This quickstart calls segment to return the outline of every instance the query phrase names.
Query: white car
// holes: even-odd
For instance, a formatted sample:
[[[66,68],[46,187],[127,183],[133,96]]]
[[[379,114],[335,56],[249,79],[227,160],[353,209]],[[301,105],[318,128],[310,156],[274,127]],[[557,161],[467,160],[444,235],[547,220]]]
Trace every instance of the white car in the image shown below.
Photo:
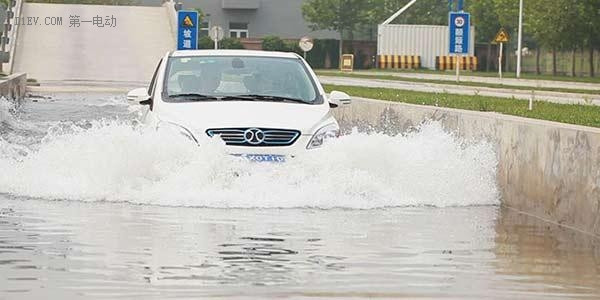
[[[350,98],[346,93],[333,91],[327,96],[316,75],[304,59],[295,53],[240,50],[187,50],[170,52],[159,62],[148,89],[141,88],[130,91],[127,96],[127,100],[149,106],[143,118],[144,123],[157,128],[171,127],[198,144],[202,139],[219,138],[226,142],[227,151],[231,154],[244,156],[250,160],[282,162],[287,157],[322,146],[325,140],[339,136],[339,125],[331,113],[331,109],[350,103]]]

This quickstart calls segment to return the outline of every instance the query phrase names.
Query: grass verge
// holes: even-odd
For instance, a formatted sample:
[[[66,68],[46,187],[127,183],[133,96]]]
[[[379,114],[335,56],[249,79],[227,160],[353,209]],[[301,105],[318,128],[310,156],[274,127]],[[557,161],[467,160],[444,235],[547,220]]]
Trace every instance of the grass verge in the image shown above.
[[[595,90],[575,89],[567,88],[531,87],[488,83],[472,82],[462,81],[458,84],[456,81],[444,80],[424,79],[404,77],[389,75],[373,75],[350,73],[346,73],[327,71],[317,71],[317,75],[344,77],[370,79],[377,79],[398,81],[411,82],[416,82],[440,84],[448,84],[458,86],[483,87],[494,88],[499,88],[521,90],[529,90],[559,92],[586,94],[592,94],[596,95],[600,94],[600,90]]]
[[[559,104],[542,101],[535,101],[532,112],[528,110],[528,101],[521,100],[482,96],[472,96],[448,94],[446,93],[441,94],[409,91],[384,88],[377,88],[331,85],[323,85],[327,92],[334,90],[344,91],[353,96],[423,105],[462,109],[475,111],[494,112],[510,115],[580,125],[595,127],[600,127],[600,106],[583,105]]]
[[[600,76],[592,77],[576,77],[560,75],[555,76],[551,75],[541,74],[539,75],[531,73],[521,73],[521,79],[541,80],[560,81],[573,82],[596,83],[600,83]],[[425,73],[429,74],[452,75],[456,74],[454,70],[444,70],[446,71],[439,70],[419,69],[415,70],[407,69],[398,70],[390,69],[377,69],[377,71],[388,72],[392,73],[396,72],[409,73]],[[472,71],[467,71],[461,74],[468,76],[491,77],[498,77],[498,72]],[[516,78],[516,74],[513,72],[504,72],[503,75],[504,78]]]

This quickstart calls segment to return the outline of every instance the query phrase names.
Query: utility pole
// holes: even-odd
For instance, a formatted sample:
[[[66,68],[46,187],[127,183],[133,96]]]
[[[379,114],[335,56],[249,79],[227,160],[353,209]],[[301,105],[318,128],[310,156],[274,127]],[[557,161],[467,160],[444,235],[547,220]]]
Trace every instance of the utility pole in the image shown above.
[[[516,78],[520,78],[521,73],[521,69],[522,47],[522,37],[523,15],[523,0],[520,0],[519,5],[519,14],[518,35],[518,44],[517,57]]]

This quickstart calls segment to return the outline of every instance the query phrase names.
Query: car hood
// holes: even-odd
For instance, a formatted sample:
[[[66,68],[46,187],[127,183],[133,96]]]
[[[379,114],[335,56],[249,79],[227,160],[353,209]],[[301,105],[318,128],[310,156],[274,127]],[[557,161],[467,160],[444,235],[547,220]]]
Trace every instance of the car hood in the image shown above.
[[[330,116],[328,105],[312,105],[292,103],[270,102],[257,102],[237,101],[217,102],[212,102],[161,103],[159,115],[161,120],[172,122],[186,127],[191,130],[198,132],[213,128],[230,128],[249,127],[291,129],[299,130],[304,134],[313,134]]]

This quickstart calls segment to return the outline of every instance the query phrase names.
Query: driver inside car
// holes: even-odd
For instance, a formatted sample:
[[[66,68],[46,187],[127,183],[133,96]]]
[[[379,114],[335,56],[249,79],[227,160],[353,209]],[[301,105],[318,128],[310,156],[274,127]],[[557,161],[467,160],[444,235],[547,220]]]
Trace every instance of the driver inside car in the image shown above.
[[[202,94],[211,95],[216,93],[218,89],[221,84],[222,77],[222,73],[220,69],[216,66],[204,66],[199,75],[193,74],[182,74],[178,76],[178,82],[180,90],[180,93],[188,94],[189,93],[198,94]]]

